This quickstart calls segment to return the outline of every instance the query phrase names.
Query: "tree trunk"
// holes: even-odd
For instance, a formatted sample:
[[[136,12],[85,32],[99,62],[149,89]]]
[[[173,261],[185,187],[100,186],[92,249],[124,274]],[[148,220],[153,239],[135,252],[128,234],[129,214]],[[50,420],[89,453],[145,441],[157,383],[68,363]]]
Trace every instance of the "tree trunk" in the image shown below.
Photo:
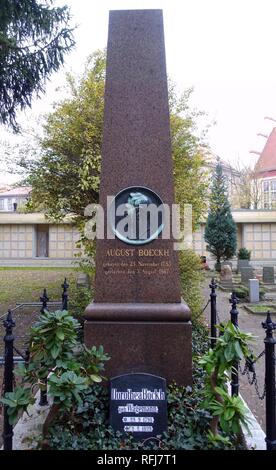
[[[216,261],[215,266],[215,270],[218,272],[222,271],[221,270],[221,264],[220,259]]]

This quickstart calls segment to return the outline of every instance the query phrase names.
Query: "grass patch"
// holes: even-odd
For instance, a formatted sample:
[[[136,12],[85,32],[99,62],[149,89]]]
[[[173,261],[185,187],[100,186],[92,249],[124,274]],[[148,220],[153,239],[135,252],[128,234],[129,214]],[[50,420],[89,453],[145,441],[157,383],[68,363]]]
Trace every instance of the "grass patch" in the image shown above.
[[[245,309],[251,313],[256,313],[265,314],[269,311],[273,312],[271,313],[276,313],[276,307],[275,305],[267,304],[259,304],[261,305],[255,304],[248,304],[244,306]]]
[[[62,291],[61,285],[66,277],[69,284],[69,299],[75,290],[77,271],[71,268],[57,268],[51,269],[47,268],[35,269],[31,268],[25,269],[12,268],[14,269],[0,269],[0,314],[6,312],[8,308],[13,308],[17,303],[39,301],[39,299],[42,294],[44,288],[46,288],[48,296],[51,301],[60,300]]]

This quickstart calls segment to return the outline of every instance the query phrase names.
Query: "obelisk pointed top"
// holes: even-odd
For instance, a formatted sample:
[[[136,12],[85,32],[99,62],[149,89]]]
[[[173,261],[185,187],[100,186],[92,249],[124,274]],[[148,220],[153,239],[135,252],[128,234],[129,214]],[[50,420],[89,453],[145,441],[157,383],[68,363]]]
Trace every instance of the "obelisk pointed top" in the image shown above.
[[[100,191],[100,203],[107,210],[107,196],[115,196],[130,187],[150,189],[151,194],[157,194],[162,202],[170,206],[174,203],[169,111],[162,10],[123,10],[110,12],[107,59],[104,126],[102,156],[102,167]],[[157,238],[146,245],[132,246],[117,238],[113,240],[98,240],[97,245],[96,272],[96,302],[181,302],[177,255],[173,248],[173,240]],[[136,188],[134,194],[140,191]]]

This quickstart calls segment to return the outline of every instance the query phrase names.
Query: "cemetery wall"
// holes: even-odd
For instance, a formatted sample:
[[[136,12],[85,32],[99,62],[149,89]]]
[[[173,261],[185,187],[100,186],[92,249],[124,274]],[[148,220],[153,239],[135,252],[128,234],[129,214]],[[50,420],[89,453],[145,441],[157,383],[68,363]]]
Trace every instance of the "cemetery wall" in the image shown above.
[[[238,249],[244,247],[251,251],[251,264],[254,266],[258,266],[264,263],[267,265],[274,265],[276,261],[276,211],[242,210],[238,211],[232,211],[232,214],[237,226],[237,242]],[[207,257],[210,267],[212,267],[214,260],[207,250],[204,238],[205,222],[202,222],[198,230],[193,235],[193,248],[199,255]],[[233,264],[235,267],[235,258]]]
[[[0,214],[0,265],[4,266],[15,265],[33,266],[38,265],[53,266],[51,265],[65,266],[70,265],[80,251],[76,244],[79,238],[79,233],[69,220],[59,224],[51,224],[44,218],[43,214],[25,214],[10,214],[7,220],[7,214]],[[6,223],[8,220],[14,223]],[[26,223],[22,223],[25,219]]]
[[[62,258],[71,259],[75,257],[79,253],[79,249],[76,247],[76,243],[79,239],[79,232],[75,228],[68,224],[62,224],[58,225],[50,225],[49,230],[49,258]]]
[[[0,225],[0,259],[15,258],[27,258],[32,257],[33,249],[33,227],[30,225],[21,224],[23,225],[15,225],[8,224],[4,225]]]
[[[43,214],[32,214],[0,213],[0,265],[9,265],[9,259],[14,266],[17,261],[19,265],[27,259],[30,265],[42,264],[47,266],[50,261],[58,265],[64,262],[64,265],[69,265],[79,252],[76,243],[79,238],[79,233],[72,225],[72,219],[66,218],[61,224],[51,224],[45,218]],[[237,224],[237,228],[238,248],[245,247],[251,251],[251,263],[253,266],[270,265],[274,265],[276,261],[276,211],[251,211],[233,211],[233,217]],[[203,221],[198,230],[193,233],[193,249],[201,256],[206,256],[210,267],[214,265],[214,260],[206,248],[206,244],[204,238],[205,224]],[[37,228],[43,224],[48,226],[49,237],[48,244],[48,258],[36,257],[36,248]],[[233,267],[235,267],[236,260],[234,258],[233,263]]]

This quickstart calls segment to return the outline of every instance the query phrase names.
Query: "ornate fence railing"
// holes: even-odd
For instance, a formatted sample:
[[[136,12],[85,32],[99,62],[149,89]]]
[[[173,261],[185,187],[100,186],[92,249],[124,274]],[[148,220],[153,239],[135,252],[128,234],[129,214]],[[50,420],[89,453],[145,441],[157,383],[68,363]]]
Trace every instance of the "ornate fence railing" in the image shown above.
[[[265,346],[264,350],[255,358],[252,352],[252,357],[247,358],[242,369],[240,362],[236,364],[231,373],[231,395],[239,395],[239,375],[247,376],[249,385],[254,385],[257,395],[260,400],[265,400],[266,412],[266,440],[267,450],[276,450],[276,397],[275,374],[276,361],[275,358],[275,346],[276,340],[273,335],[276,325],[272,320],[270,312],[268,310],[266,320],[260,323],[265,331],[264,342]],[[16,305],[15,309],[10,309],[7,314],[1,316],[0,319],[5,317],[4,324],[5,329],[4,344],[5,346],[4,355],[0,357],[0,366],[4,365],[4,377],[2,391],[3,394],[13,391],[14,381],[14,364],[21,362],[28,364],[29,356],[28,348],[23,354],[14,344],[14,339],[13,331],[15,323],[12,317],[13,313],[24,306],[31,307],[40,307],[40,313],[51,310],[49,308],[60,308],[63,310],[68,310],[68,290],[69,286],[66,279],[62,285],[62,292],[61,301],[50,301],[45,288],[43,294],[40,298],[40,302],[28,302]],[[210,328],[211,337],[210,344],[213,349],[216,345],[218,324],[221,323],[217,309],[217,302],[216,283],[213,278],[210,284],[211,293],[210,298],[204,309],[205,310],[210,302],[211,321]],[[12,450],[13,428],[8,419],[7,408],[8,407],[4,406],[3,450]],[[262,357],[265,357],[265,379],[262,392],[260,390],[255,365]],[[238,302],[235,292],[233,292],[229,301],[231,302],[230,318],[233,324],[238,328],[238,316],[239,314],[237,306]],[[39,405],[43,406],[47,405],[47,385],[41,392]]]
[[[14,344],[15,338],[13,332],[13,330],[16,325],[12,316],[14,312],[25,307],[40,307],[40,313],[48,311],[52,308],[59,308],[63,310],[68,310],[68,291],[69,285],[66,278],[65,278],[62,289],[61,301],[50,301],[46,289],[43,290],[43,294],[40,298],[40,302],[27,302],[16,305],[13,309],[9,309],[7,313],[1,316],[0,319],[5,318],[3,323],[5,328],[4,343],[4,355],[0,357],[0,366],[4,366],[3,382],[2,387],[2,395],[13,391],[14,383],[14,365],[20,362],[25,362],[28,366],[29,356],[28,346],[25,352],[20,351]],[[3,405],[3,414],[4,418],[3,423],[3,450],[12,450],[13,434],[13,427],[9,422],[8,410],[6,405]],[[48,404],[47,397],[47,384],[45,384],[45,388],[41,390],[39,405],[44,406]]]
[[[268,310],[266,315],[266,320],[260,323],[265,332],[265,336],[264,340],[265,348],[255,359],[252,351],[252,357],[246,358],[243,370],[239,362],[236,363],[231,373],[231,395],[239,395],[239,374],[247,376],[249,385],[254,385],[257,395],[260,400],[266,399],[265,405],[266,413],[266,442],[267,450],[276,450],[276,394],[275,371],[276,366],[275,353],[275,348],[276,340],[273,335],[276,325],[272,320],[270,311]],[[211,348],[215,347],[217,339],[217,333],[218,323],[221,323],[218,314],[216,300],[217,296],[216,291],[217,286],[214,277],[210,284],[211,293],[210,294],[211,303],[210,322],[210,329],[211,335],[210,344]],[[258,360],[265,356],[265,378],[262,393],[260,390],[255,365]],[[234,291],[228,301],[231,303],[230,318],[233,324],[238,328],[238,317],[239,313],[237,308],[238,300]]]

